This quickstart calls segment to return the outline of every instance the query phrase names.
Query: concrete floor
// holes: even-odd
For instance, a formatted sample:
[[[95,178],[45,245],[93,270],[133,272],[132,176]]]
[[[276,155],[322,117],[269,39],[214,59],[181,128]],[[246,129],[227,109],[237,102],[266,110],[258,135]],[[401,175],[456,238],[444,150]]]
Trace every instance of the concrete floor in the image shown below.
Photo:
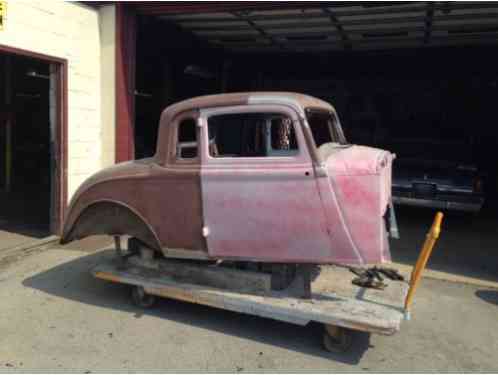
[[[88,271],[109,252],[83,252],[52,249],[32,255],[0,269],[0,297],[1,303],[0,327],[0,371],[92,371],[278,371],[378,371],[498,371],[498,290],[425,279],[416,298],[411,322],[403,322],[400,334],[389,337],[357,333],[354,338],[354,347],[350,353],[341,355],[326,353],[321,347],[321,327],[313,324],[303,327],[171,300],[162,300],[156,309],[145,311],[131,306],[128,287],[93,279]]]
[[[10,226],[8,228],[4,226],[2,227],[0,222],[0,257],[2,251],[34,242],[49,235],[47,232],[43,231],[33,233],[33,231],[27,232],[20,230],[21,228]]]
[[[431,270],[445,278],[474,282],[485,281],[487,285],[498,285],[498,218],[496,214],[498,207],[494,206],[488,206],[478,215],[449,211],[445,213],[440,237],[435,247],[427,267]],[[413,266],[418,256],[426,235],[432,223],[436,211],[431,209],[408,207],[396,207],[396,209],[401,239],[391,241],[391,252],[393,261],[399,264]]]

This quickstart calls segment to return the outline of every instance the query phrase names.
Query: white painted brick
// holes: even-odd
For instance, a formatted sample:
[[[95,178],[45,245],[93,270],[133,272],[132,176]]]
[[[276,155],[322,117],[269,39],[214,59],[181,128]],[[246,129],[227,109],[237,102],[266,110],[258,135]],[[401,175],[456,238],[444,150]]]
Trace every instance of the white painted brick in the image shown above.
[[[72,142],[76,141],[85,142],[93,142],[98,145],[100,144],[100,140],[98,139],[100,136],[100,127],[92,126],[88,126],[87,124],[83,124],[78,126],[72,126],[70,133],[68,130],[68,139]],[[73,117],[72,123],[76,123],[76,121]]]
[[[68,163],[68,167],[71,166],[73,174],[80,175],[89,175],[96,172],[100,169],[100,154],[99,157],[91,158],[93,157],[88,156],[80,158],[76,158],[72,159]]]
[[[74,193],[81,184],[82,183],[88,178],[88,174],[84,173],[86,174],[73,174],[71,179],[68,182],[68,190]]]
[[[99,24],[99,11],[82,3],[59,1],[31,0],[8,1],[8,11],[4,30],[0,32],[0,44],[67,59],[68,63],[68,195],[71,196],[82,182],[93,173],[102,168],[102,151],[114,146],[101,144],[103,130],[101,110],[101,40]]]

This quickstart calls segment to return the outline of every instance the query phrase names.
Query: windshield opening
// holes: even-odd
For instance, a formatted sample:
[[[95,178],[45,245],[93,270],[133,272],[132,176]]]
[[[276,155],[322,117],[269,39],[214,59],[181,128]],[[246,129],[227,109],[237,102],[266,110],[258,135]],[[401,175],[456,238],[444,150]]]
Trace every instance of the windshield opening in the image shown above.
[[[334,113],[323,110],[311,109],[307,109],[306,112],[307,120],[314,140],[317,148],[327,143],[337,143],[343,145],[347,144],[347,143],[339,123]]]

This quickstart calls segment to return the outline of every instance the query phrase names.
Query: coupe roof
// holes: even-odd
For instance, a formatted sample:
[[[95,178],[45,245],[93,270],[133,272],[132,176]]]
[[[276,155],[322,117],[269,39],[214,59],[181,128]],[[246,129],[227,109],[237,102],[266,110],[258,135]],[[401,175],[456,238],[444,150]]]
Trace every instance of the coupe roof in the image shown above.
[[[288,105],[297,109],[316,108],[336,112],[332,105],[322,100],[307,95],[288,92],[244,92],[239,93],[220,94],[196,97],[176,103],[166,108],[163,112],[161,118],[161,124],[168,123],[178,114],[186,111],[204,108],[210,108],[228,106],[246,105],[257,104],[281,104]]]

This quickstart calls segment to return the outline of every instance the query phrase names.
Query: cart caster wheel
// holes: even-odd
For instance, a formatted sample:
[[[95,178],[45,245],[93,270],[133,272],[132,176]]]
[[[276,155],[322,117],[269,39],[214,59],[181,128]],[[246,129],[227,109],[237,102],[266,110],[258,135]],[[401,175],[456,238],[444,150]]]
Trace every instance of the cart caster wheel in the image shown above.
[[[343,353],[348,351],[351,347],[352,343],[351,332],[347,329],[340,327],[332,325],[325,325],[323,336],[323,344],[326,350],[333,353]]]
[[[135,305],[142,308],[151,308],[155,303],[156,299],[155,295],[147,294],[142,286],[134,286],[133,285],[131,295],[132,293],[132,300]]]

